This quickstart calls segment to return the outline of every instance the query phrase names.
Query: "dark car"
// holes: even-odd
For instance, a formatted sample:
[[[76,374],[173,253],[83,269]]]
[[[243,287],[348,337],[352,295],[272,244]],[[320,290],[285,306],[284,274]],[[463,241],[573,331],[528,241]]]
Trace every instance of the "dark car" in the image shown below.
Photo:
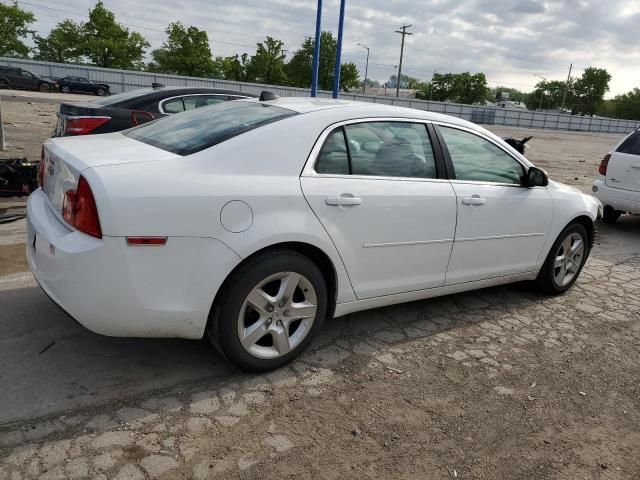
[[[0,66],[0,88],[24,89],[29,90],[35,90],[43,92],[55,91],[58,88],[56,82],[51,80],[45,79],[33,73],[23,69],[14,67]]]
[[[225,101],[254,97],[255,95],[237,91],[209,88],[179,87],[166,87],[162,86],[140,89],[129,92],[108,96],[94,101],[84,102],[61,103],[58,113],[58,122],[53,136],[63,136],[106,133],[124,130],[161,117]]]
[[[13,196],[28,195],[38,187],[37,176],[38,168],[39,164],[30,162],[25,158],[15,158],[13,159],[0,159],[0,196]]]
[[[63,78],[57,79],[58,88],[63,93],[79,92],[90,93],[100,96],[104,96],[110,93],[109,92],[110,88],[108,84],[94,82],[84,77],[76,77],[68,76]]]

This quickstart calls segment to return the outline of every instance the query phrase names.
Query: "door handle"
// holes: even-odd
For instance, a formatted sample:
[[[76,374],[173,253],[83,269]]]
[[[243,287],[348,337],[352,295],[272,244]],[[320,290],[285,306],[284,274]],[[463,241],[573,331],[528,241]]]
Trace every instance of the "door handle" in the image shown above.
[[[360,205],[362,202],[361,198],[354,197],[349,194],[344,194],[338,197],[330,197],[326,198],[325,203],[330,206],[353,206]]]
[[[631,168],[638,169],[640,169],[640,164],[635,164],[631,165]]]
[[[465,205],[484,205],[486,202],[484,198],[480,197],[480,195],[475,194],[470,197],[466,197],[462,198],[462,203]]]

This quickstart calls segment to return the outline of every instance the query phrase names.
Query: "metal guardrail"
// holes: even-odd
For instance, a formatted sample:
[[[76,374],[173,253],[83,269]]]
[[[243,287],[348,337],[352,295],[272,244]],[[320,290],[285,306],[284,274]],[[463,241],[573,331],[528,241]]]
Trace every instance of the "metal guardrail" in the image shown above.
[[[627,120],[530,111],[523,109],[512,109],[497,107],[489,107],[401,98],[365,95],[341,92],[339,98],[352,100],[393,105],[446,114],[478,123],[530,128],[590,132],[627,133],[639,127],[640,122]],[[292,87],[259,84],[135,71],[108,69],[84,65],[64,64],[12,58],[0,57],[0,65],[19,67],[45,77],[56,78],[68,76],[81,76],[97,82],[110,84],[112,93],[118,93],[148,86],[155,82],[167,85],[222,88],[257,94],[264,90],[269,90],[280,96],[309,96],[309,89]],[[318,91],[320,97],[330,98],[332,93],[328,91]]]

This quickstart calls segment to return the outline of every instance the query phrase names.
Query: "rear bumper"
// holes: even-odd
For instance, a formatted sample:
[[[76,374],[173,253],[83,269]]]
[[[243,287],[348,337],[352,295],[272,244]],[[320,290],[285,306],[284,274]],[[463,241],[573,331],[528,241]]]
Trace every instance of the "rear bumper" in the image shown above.
[[[227,275],[241,259],[232,250],[218,240],[187,237],[170,237],[165,247],[128,247],[123,237],[105,237],[97,239],[77,231],[71,231],[55,217],[42,190],[38,189],[29,198],[27,210],[27,256],[30,268],[40,286],[52,300],[83,326],[97,334],[128,337],[161,337],[202,338],[208,315],[215,294]]]
[[[640,214],[640,192],[636,192],[628,190],[612,188],[605,183],[602,179],[597,179],[592,183],[593,196],[599,199],[604,206],[609,206],[617,210],[634,214]]]

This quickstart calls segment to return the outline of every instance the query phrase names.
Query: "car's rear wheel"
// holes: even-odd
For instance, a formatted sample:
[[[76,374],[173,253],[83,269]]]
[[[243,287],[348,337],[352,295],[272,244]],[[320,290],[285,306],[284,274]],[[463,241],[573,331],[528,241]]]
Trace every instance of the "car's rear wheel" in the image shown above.
[[[51,90],[51,86],[47,83],[43,83],[45,82],[39,84],[39,91],[42,92],[50,92]]]
[[[60,89],[61,92],[64,93],[70,93],[70,87],[66,85],[63,85]]]
[[[614,223],[618,220],[622,213],[621,211],[617,211],[612,207],[608,205],[604,207],[603,211],[603,215],[602,219],[603,223],[613,224]]]
[[[4,80],[0,80],[0,89],[12,89],[11,85],[10,85]]]
[[[104,96],[106,93],[105,89],[101,88],[98,88],[96,91],[96,95],[100,96]]]
[[[537,286],[544,292],[550,294],[561,294],[568,290],[576,281],[590,253],[590,247],[588,235],[584,225],[577,223],[572,223],[564,229],[554,244],[536,280]]]
[[[271,370],[289,363],[303,351],[320,328],[326,315],[328,298],[326,283],[320,270],[310,259],[294,251],[286,250],[273,250],[250,259],[232,274],[219,293],[211,312],[207,332],[212,343],[224,356],[244,370],[257,372]]]

